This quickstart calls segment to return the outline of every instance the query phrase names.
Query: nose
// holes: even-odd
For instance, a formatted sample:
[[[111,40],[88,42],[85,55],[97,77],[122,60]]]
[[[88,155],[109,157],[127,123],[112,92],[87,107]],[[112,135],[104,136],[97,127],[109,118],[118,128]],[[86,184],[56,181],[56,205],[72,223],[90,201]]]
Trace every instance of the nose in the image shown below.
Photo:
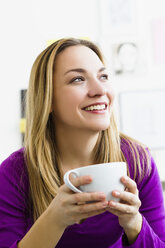
[[[101,96],[106,94],[106,88],[103,82],[101,82],[97,79],[93,79],[89,84],[88,92],[88,96],[91,97]]]

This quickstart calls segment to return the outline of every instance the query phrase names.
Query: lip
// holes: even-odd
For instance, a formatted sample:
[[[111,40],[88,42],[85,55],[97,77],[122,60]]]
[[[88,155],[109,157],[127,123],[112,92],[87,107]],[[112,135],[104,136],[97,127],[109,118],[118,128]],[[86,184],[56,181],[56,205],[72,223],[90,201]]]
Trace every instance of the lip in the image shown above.
[[[105,105],[107,109],[108,103],[106,102],[96,102],[94,103],[93,103],[82,108],[83,110],[88,107],[96,105]]]

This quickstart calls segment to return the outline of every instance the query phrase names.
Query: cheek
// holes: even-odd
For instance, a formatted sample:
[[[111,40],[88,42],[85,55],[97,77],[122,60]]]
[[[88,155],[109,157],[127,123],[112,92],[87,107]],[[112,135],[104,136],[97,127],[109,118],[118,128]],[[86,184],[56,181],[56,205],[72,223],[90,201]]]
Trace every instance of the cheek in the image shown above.
[[[56,108],[57,107],[59,111],[65,110],[65,112],[68,111],[70,111],[78,107],[79,107],[80,104],[82,100],[82,93],[74,90],[65,89],[65,90],[58,92],[57,92],[54,103],[54,108]]]
[[[66,108],[72,108],[72,110],[79,107],[80,104],[82,100],[82,98],[81,94],[79,94],[76,92],[69,92],[68,90],[67,95],[66,93],[64,97],[63,95],[63,102]]]

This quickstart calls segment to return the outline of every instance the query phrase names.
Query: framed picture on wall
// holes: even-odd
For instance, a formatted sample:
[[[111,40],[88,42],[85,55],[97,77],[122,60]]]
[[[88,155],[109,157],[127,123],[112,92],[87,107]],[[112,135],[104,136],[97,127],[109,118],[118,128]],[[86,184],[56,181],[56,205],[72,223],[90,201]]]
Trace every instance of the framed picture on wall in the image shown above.
[[[130,39],[126,40],[126,39],[119,42],[116,42],[111,44],[111,48],[112,52],[111,51],[112,68],[115,75],[116,76],[140,76],[145,75],[147,71],[146,54],[145,44],[143,42],[135,41]]]
[[[136,11],[137,10],[136,6],[137,2],[134,0],[135,1],[129,0],[106,0],[104,1],[100,0],[100,8],[101,26],[103,34],[103,35],[120,34],[120,35],[124,33],[134,33],[137,20],[136,17],[137,16]]]
[[[121,131],[145,144],[147,146],[152,149],[161,149],[165,148],[165,113],[164,109],[165,103],[165,90],[145,90],[141,91],[133,91],[123,92],[119,94],[120,118],[120,127]]]
[[[122,42],[124,43],[113,44],[112,48],[113,62],[113,69],[116,75],[121,75],[126,73],[128,74],[132,74],[136,72],[138,61],[138,48],[136,44],[132,42]]]

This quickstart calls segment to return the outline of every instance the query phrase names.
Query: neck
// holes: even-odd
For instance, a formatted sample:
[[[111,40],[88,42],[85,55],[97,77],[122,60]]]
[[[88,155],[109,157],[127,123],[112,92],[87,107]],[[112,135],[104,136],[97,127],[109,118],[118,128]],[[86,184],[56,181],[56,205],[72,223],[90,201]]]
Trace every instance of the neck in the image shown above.
[[[67,170],[91,164],[94,162],[93,159],[93,151],[96,144],[98,138],[99,132],[91,132],[76,130],[68,132],[63,131],[62,134],[59,129],[57,133],[56,131],[56,139],[61,162],[63,171],[66,172]]]

